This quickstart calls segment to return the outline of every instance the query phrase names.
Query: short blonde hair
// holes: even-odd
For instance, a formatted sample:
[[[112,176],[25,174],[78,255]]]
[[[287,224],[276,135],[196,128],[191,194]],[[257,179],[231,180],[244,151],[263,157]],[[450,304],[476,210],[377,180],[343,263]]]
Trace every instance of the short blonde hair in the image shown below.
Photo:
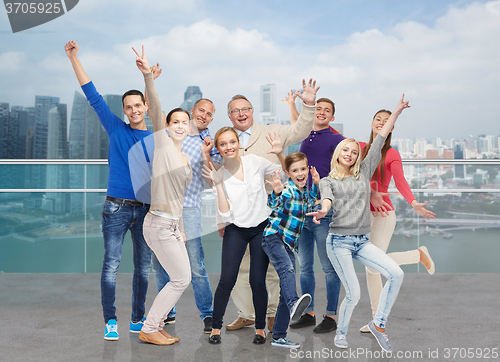
[[[361,163],[361,148],[358,142],[352,138],[348,138],[350,139],[345,139],[338,144],[333,154],[331,162],[331,170],[329,176],[335,179],[344,179],[344,171],[340,165],[338,161],[341,150],[349,143],[354,142],[358,147],[358,156],[356,161],[350,168],[350,173],[357,181],[359,178],[359,171]]]

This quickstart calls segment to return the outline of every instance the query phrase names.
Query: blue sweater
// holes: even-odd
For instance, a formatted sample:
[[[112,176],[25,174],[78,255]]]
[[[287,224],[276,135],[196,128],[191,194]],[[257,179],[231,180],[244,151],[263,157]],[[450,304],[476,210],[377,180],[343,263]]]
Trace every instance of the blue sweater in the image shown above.
[[[131,147],[145,137],[153,133],[147,130],[137,130],[132,128],[115,115],[111,111],[101,95],[97,91],[92,81],[82,86],[82,89],[94,110],[97,114],[100,121],[108,134],[109,140],[109,151],[108,155],[109,173],[107,195],[118,198],[131,199],[136,199],[130,175],[129,160],[128,154]]]

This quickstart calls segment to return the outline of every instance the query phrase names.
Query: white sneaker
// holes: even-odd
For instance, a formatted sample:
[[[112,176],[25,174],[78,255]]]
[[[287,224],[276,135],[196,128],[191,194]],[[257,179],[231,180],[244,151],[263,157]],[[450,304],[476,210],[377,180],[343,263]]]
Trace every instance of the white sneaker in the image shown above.
[[[365,333],[370,333],[370,331],[368,327],[368,325],[366,325],[360,328],[360,332]]]
[[[302,314],[309,305],[311,302],[312,298],[310,294],[306,293],[299,298],[293,306],[290,315],[290,320],[294,322],[300,319],[300,318]]]
[[[344,349],[348,347],[348,344],[346,339],[346,335],[344,334],[337,333],[334,339],[334,344],[336,347]]]

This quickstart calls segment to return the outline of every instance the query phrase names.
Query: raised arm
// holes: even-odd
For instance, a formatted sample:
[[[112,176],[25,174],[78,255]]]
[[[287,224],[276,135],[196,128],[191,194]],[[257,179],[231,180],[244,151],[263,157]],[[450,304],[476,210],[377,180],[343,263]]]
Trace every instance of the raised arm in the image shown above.
[[[284,162],[285,160],[285,156],[282,151],[283,149],[280,138],[279,134],[275,132],[274,135],[270,133],[266,136],[267,141],[269,142],[271,146],[271,150],[266,153],[270,154],[272,153],[277,155],[282,167],[282,170],[285,170],[285,166]]]
[[[297,122],[289,126],[283,126],[280,132],[282,139],[283,147],[286,147],[290,145],[301,141],[307,137],[311,131],[314,123],[316,94],[320,87],[316,87],[316,81],[311,78],[307,84],[305,80],[302,81],[303,89],[302,94],[298,91],[294,94],[302,100],[304,104],[303,103],[302,111],[297,120]]]
[[[403,110],[410,107],[409,105],[409,101],[404,101],[404,94],[403,94],[401,99],[395,109],[391,115],[388,120],[380,131],[379,134],[384,137],[387,137],[389,133],[391,133],[393,129],[395,123],[397,119]]]
[[[291,124],[295,124],[299,118],[300,114],[297,110],[295,101],[297,97],[297,94],[296,94],[291,90],[289,95],[288,93],[284,100],[281,101],[285,102],[288,106],[289,108],[290,120]]]
[[[69,41],[65,46],[65,51],[72,64],[75,74],[79,82],[80,86],[82,86],[90,82],[91,80],[84,70],[80,62],[77,54],[79,49],[78,43],[75,41]]]
[[[162,71],[162,70],[160,67],[159,62],[157,62],[157,64],[150,67],[150,70],[153,74],[153,79],[155,80],[161,75]],[[146,104],[147,102],[148,104],[148,97],[146,89],[145,88],[144,95]],[[151,119],[150,109],[148,107],[147,113],[150,119]],[[164,118],[166,124],[166,115],[164,115]]]
[[[145,52],[144,46],[142,46],[142,52],[141,56],[134,48],[131,49],[137,54],[136,60],[136,64],[139,70],[143,73],[145,81],[146,89],[149,99],[148,105],[149,109],[148,113],[153,124],[154,131],[156,132],[162,129],[166,128],[164,117],[161,110],[161,105],[157,91],[154,83],[153,76],[146,57]],[[157,142],[156,135],[155,137],[155,142]]]

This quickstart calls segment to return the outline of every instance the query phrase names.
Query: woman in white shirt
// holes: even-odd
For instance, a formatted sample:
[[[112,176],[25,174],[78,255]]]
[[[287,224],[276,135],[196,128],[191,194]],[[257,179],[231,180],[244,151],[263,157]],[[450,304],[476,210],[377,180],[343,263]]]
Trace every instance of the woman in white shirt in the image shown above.
[[[217,171],[204,170],[204,176],[214,182],[217,193],[217,211],[224,221],[231,224],[225,227],[222,248],[221,275],[214,297],[214,305],[212,325],[212,332],[208,342],[214,344],[221,343],[220,331],[223,323],[223,318],[231,292],[235,284],[242,259],[248,244],[250,251],[250,283],[252,291],[255,314],[255,324],[256,332],[253,342],[257,344],[263,344],[265,340],[266,311],[268,298],[266,286],[266,274],[269,261],[262,248],[263,232],[266,226],[271,210],[267,205],[267,194],[265,188],[264,175],[281,170],[281,166],[261,157],[251,154],[240,157],[238,153],[239,147],[239,138],[237,132],[231,127],[224,127],[217,132],[214,138],[214,144],[224,160],[224,166]],[[284,160],[281,143],[277,134],[273,138],[270,134],[267,138],[273,148],[269,152],[277,155],[280,161]]]

